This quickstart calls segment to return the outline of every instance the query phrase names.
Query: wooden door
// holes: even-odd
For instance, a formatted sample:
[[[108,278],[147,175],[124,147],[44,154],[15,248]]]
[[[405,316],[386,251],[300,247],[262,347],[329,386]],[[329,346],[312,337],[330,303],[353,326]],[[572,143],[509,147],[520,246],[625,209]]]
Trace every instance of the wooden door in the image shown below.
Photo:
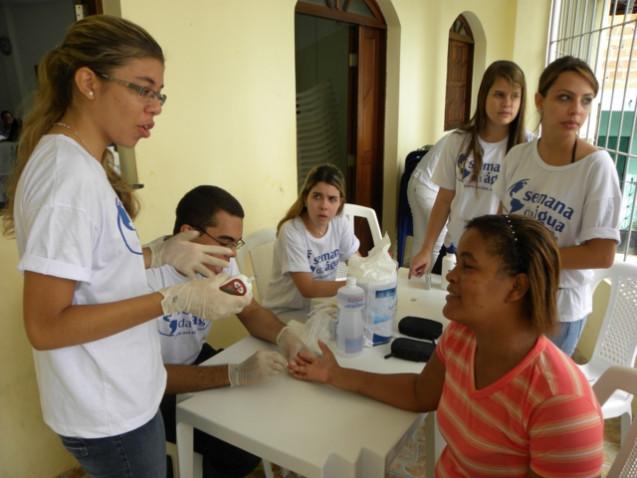
[[[445,116],[444,129],[447,130],[459,127],[468,122],[470,118],[471,90],[473,55],[473,37],[469,25],[464,17],[459,16],[454,22],[449,32],[446,90],[445,105]]]
[[[384,30],[377,29],[359,25],[358,34],[358,53],[357,108],[355,188],[353,196],[355,203],[373,208],[380,220],[382,209],[383,174],[382,153],[383,149],[384,87],[384,63],[385,53]],[[373,245],[369,229],[364,221],[356,226],[356,232],[361,241],[361,252],[366,253]]]

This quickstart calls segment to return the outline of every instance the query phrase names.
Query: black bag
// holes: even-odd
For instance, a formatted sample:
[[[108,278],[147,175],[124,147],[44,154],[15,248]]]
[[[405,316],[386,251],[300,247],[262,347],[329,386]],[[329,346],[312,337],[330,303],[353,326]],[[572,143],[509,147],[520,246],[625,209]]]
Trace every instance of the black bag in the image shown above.
[[[427,362],[434,351],[435,347],[435,344],[431,342],[411,339],[407,338],[397,338],[392,341],[391,348],[391,353],[384,358],[395,357],[416,362]]]
[[[435,345],[435,340],[439,338],[442,333],[443,327],[441,323],[437,321],[421,317],[411,316],[406,316],[399,321],[398,325],[398,329],[401,334],[420,339],[431,340]]]

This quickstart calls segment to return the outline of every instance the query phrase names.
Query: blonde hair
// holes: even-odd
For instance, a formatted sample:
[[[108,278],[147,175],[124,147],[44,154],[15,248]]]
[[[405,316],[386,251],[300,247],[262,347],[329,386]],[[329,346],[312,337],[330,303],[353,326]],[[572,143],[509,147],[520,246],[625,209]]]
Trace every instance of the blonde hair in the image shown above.
[[[38,68],[38,86],[33,107],[25,119],[19,141],[17,163],[7,185],[7,202],[3,212],[3,231],[5,235],[13,234],[15,225],[13,211],[17,183],[30,157],[41,138],[61,119],[71,104],[73,97],[75,72],[82,67],[87,67],[97,74],[105,75],[135,59],[154,58],[164,63],[164,56],[161,48],[148,32],[137,25],[125,19],[104,15],[94,15],[77,22],[70,27],[61,45],[48,52],[41,61]],[[107,149],[100,160],[109,181],[131,218],[135,217],[139,211],[139,204],[131,188],[114,169],[112,156]]]
[[[345,180],[343,174],[336,166],[327,163],[316,166],[309,171],[306,177],[302,188],[297,198],[285,215],[279,222],[277,226],[277,234],[284,222],[299,216],[306,211],[306,200],[312,188],[321,181],[334,187],[340,192],[341,203],[337,213],[341,214],[345,201]]]

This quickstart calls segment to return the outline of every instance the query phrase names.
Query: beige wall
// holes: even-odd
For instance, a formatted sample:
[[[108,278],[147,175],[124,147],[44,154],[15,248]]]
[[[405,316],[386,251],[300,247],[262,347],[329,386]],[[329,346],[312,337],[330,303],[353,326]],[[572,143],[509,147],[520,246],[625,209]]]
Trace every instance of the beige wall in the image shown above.
[[[139,179],[145,186],[140,195],[144,209],[136,223],[143,241],[171,230],[175,203],[187,189],[202,183],[215,183],[235,193],[247,211],[245,234],[274,224],[293,200],[296,189],[295,138],[294,13],[295,0],[245,0],[240,2],[147,0],[103,0],[107,11],[121,10],[122,15],[145,26],[163,46],[168,60],[165,79],[168,100],[149,141],[142,141],[136,150]],[[459,13],[466,13],[479,40],[475,73],[478,80],[485,65],[499,58],[513,58],[530,71],[539,72],[544,59],[546,25],[539,14],[548,10],[549,0],[378,0],[388,24],[387,95],[385,130],[384,226],[393,231],[398,181],[404,158],[411,149],[436,140],[442,133],[448,27]],[[73,463],[41,421],[30,349],[24,336],[21,314],[21,276],[16,271],[17,258],[14,241],[1,238],[0,249],[2,303],[0,349],[0,476],[52,477]],[[215,344],[228,343],[243,333],[234,321],[225,321]]]

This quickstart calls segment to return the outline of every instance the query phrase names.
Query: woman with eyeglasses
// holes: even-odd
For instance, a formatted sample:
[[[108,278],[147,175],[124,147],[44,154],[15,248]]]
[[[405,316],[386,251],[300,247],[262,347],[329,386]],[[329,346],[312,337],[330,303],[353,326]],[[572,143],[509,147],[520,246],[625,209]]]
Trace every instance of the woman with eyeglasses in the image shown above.
[[[34,106],[24,123],[18,149],[18,162],[9,187],[8,204],[3,216],[5,235],[15,234],[20,258],[18,268],[24,272],[23,315],[26,332],[32,346],[44,420],[91,477],[164,477],[166,472],[164,427],[158,409],[166,381],[155,320],[159,315],[185,311],[213,320],[241,310],[250,298],[229,295],[219,290],[220,283],[215,278],[187,282],[152,294],[147,284],[144,268],[169,263],[190,277],[199,272],[210,275],[206,265],[227,263],[208,254],[233,254],[229,249],[192,243],[198,232],[177,236],[155,243],[153,249],[142,248],[132,221],[139,209],[131,190],[113,167],[113,158],[106,145],[114,144],[132,147],[142,138],[148,138],[166,98],[163,93],[164,59],[161,48],[144,29],[124,19],[106,16],[91,16],[72,25],[61,44],[43,57],[38,69],[39,80]]]

